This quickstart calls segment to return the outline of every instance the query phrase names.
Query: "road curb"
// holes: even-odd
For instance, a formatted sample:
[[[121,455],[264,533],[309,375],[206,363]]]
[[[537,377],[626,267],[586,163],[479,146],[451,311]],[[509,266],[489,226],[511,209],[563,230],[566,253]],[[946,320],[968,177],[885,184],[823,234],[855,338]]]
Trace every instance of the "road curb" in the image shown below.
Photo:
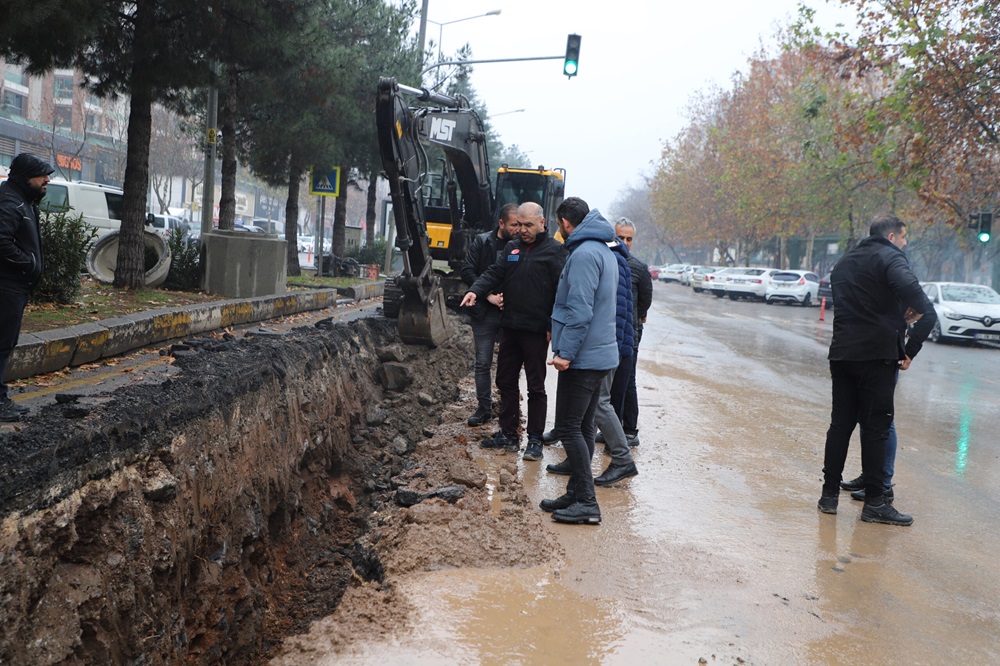
[[[8,361],[5,379],[10,381],[81,365],[121,354],[153,344],[225,328],[334,306],[338,303],[351,302],[377,297],[383,294],[383,282],[376,282],[344,287],[294,292],[278,295],[223,301],[142,312],[64,328],[21,335]]]

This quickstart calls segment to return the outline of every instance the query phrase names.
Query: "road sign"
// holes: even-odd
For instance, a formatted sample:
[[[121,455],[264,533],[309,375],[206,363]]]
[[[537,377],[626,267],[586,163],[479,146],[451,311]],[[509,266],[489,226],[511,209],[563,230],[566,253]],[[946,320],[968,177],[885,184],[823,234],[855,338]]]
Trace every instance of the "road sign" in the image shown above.
[[[310,186],[309,193],[313,195],[335,197],[339,196],[339,183],[340,167],[335,167],[328,171],[319,171],[312,168],[310,172]]]

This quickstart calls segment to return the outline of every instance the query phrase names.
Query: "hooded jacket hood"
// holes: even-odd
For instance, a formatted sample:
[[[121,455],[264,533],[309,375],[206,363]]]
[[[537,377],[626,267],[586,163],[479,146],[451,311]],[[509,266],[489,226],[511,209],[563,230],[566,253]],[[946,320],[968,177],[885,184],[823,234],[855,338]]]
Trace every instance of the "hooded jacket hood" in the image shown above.
[[[592,209],[571,233],[565,244],[566,248],[571,252],[582,242],[588,240],[596,240],[606,243],[616,242],[617,238],[613,227],[610,223],[597,209]]]

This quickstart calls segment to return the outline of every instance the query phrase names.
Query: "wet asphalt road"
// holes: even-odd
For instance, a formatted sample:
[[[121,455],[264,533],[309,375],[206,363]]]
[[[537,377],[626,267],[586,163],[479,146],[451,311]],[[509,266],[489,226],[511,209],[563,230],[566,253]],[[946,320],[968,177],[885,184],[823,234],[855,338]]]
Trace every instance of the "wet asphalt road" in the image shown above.
[[[834,313],[818,322],[819,309],[737,302],[696,294],[682,286],[657,283],[639,358],[640,446],[635,452],[641,474],[617,487],[597,489],[604,520],[600,527],[551,525],[566,552],[566,561],[523,570],[467,570],[423,573],[399,583],[418,609],[420,630],[403,639],[360,642],[347,652],[315,663],[427,664],[438,663],[529,664],[712,664],[980,664],[1000,662],[1000,572],[996,555],[1000,530],[1000,399],[1000,350],[927,344],[898,384],[896,418],[900,441],[895,477],[897,507],[916,518],[911,528],[860,523],[860,505],[843,492],[838,516],[818,514],[824,435],[829,420],[830,384],[826,355]],[[563,459],[560,448],[552,446],[541,463],[519,463],[531,501],[561,494],[564,478],[545,474],[543,465]],[[861,471],[857,434],[844,473],[849,479]],[[593,468],[598,474],[608,462],[598,453]],[[556,381],[550,376],[550,408]]]

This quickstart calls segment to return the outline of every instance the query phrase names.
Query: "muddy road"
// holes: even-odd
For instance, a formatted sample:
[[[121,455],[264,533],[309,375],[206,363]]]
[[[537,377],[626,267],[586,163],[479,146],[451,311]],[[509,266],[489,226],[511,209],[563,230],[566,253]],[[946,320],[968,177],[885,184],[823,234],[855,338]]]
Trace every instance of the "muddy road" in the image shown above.
[[[635,664],[757,664],[996,663],[1000,658],[1000,574],[995,555],[1000,518],[999,350],[928,344],[899,382],[896,420],[900,444],[896,467],[896,504],[916,519],[909,529],[859,522],[860,505],[843,493],[838,516],[818,514],[824,433],[829,420],[829,377],[825,357],[834,314],[819,322],[819,309],[732,302],[658,283],[639,358],[640,446],[635,451],[641,475],[614,487],[597,489],[604,520],[600,527],[557,525],[535,508],[539,499],[560,495],[564,478],[545,474],[544,465],[563,459],[560,447],[547,447],[542,463],[515,461],[512,454],[475,452],[491,480],[497,464],[515,470],[528,501],[525,521],[541,516],[540,528],[554,536],[558,546],[501,566],[497,561],[404,571],[390,577],[395,603],[408,609],[396,624],[331,639],[332,627],[358,619],[361,607],[346,603],[307,635],[288,640],[273,664]],[[861,470],[856,434],[844,476],[853,477]],[[598,474],[608,462],[599,452],[593,466]],[[523,530],[510,530],[511,540],[523,539]],[[490,510],[506,511],[499,500]]]

